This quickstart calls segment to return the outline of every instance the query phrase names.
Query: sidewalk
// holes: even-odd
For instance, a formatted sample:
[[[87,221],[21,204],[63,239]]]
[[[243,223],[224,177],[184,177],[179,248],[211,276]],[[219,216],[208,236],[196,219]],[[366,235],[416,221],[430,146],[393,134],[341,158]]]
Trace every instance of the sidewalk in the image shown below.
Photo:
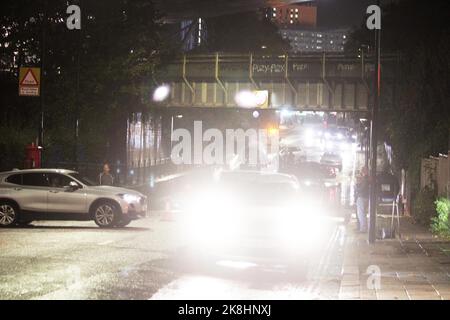
[[[400,299],[415,300],[419,299],[450,300],[450,241],[436,238],[423,227],[414,225],[410,217],[401,217],[401,239],[377,240],[375,244],[369,245],[367,241],[367,234],[359,234],[354,232],[354,226],[350,225],[344,249],[344,257],[339,295],[339,299],[386,299],[391,300]],[[378,288],[373,286],[376,282],[378,271],[380,276]],[[387,218],[379,218],[380,224],[386,222],[381,220]],[[376,273],[371,276],[371,270]]]

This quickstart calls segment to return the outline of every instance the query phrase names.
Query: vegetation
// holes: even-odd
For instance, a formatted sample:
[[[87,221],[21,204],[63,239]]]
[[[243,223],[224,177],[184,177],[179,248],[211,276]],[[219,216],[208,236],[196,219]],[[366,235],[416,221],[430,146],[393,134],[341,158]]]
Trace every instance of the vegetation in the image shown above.
[[[18,66],[40,66],[44,58],[43,94],[42,99],[45,129],[44,136],[45,160],[50,161],[73,161],[75,149],[75,120],[79,119],[79,160],[102,161],[113,151],[109,146],[120,142],[119,138],[115,135],[129,112],[144,105],[148,106],[151,88],[154,84],[152,77],[153,70],[160,62],[166,50],[161,39],[162,26],[157,22],[159,17],[149,0],[124,1],[120,0],[112,1],[103,0],[93,1],[84,1],[82,8],[82,30],[68,30],[66,26],[66,2],[57,0],[37,1],[19,1],[7,0],[2,2],[2,11],[0,17],[0,43],[2,47],[0,58],[0,84],[4,90],[1,97],[2,113],[0,120],[0,153],[9,155],[0,160],[0,169],[6,169],[22,165],[25,144],[36,141],[40,119],[41,99],[37,97],[18,97]]]
[[[397,75],[397,88],[395,96],[388,96],[385,88],[393,84],[382,82],[382,102],[380,139],[387,141],[393,146],[394,154],[394,165],[397,170],[404,168],[408,170],[412,193],[418,195],[415,203],[418,220],[428,220],[427,215],[433,214],[434,209],[427,214],[424,210],[430,207],[431,196],[427,190],[419,192],[420,178],[420,164],[421,158],[447,152],[449,146],[450,110],[450,29],[448,22],[448,13],[450,9],[450,2],[442,0],[438,0],[426,5],[422,2],[401,0],[389,4],[383,8],[381,37],[383,53],[399,53],[400,59]],[[370,45],[373,50],[373,33],[364,26],[355,31],[347,48],[351,52]]]
[[[125,140],[123,136],[125,121],[130,111],[152,108],[151,92],[155,85],[154,70],[182,49],[179,23],[169,26],[161,23],[161,15],[154,8],[151,0],[107,0],[83,1],[81,7],[81,30],[67,30],[66,24],[67,1],[55,0],[3,0],[0,16],[0,85],[2,89],[0,123],[0,171],[23,165],[25,144],[36,141],[40,121],[41,101],[38,97],[18,97],[18,66],[40,66],[44,57],[43,96],[42,104],[44,115],[44,159],[48,162],[75,161],[75,121],[79,120],[78,161],[98,162],[117,157],[117,153],[123,153]],[[282,51],[288,48],[275,27],[253,12],[208,19],[208,40],[197,50],[202,52],[223,51],[227,52],[272,51]],[[79,0],[70,4],[80,4]]]
[[[422,224],[422,225],[429,226],[432,218],[435,214],[435,207],[434,203],[436,198],[433,191],[427,188],[419,191],[413,201],[412,213],[417,223]]]
[[[441,198],[435,201],[436,209],[436,216],[432,218],[432,222],[431,226],[432,232],[438,235],[446,237],[450,237],[450,222],[449,218],[450,212],[450,199],[445,198]]]
[[[208,37],[206,45],[198,49],[202,52],[211,51],[239,53],[279,53],[287,52],[290,48],[290,43],[282,39],[277,27],[272,22],[267,19],[263,18],[261,12],[246,12],[242,13],[214,17],[207,20],[208,33]]]

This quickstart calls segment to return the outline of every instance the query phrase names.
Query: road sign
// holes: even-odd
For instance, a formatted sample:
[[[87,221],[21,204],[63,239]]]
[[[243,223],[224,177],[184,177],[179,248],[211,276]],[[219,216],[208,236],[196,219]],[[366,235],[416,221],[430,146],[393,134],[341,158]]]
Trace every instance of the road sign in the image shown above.
[[[40,96],[40,68],[22,67],[21,66],[19,74],[19,96]]]

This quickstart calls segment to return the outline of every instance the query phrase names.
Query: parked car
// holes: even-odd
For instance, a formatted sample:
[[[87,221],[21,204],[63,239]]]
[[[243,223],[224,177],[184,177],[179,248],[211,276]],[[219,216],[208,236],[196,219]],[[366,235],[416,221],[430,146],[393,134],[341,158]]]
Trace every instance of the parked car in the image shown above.
[[[94,220],[97,225],[104,228],[115,227],[124,227],[134,220],[146,215],[147,207],[147,200],[144,195],[136,191],[123,188],[107,186],[98,186],[88,179],[83,177],[74,171],[58,169],[32,169],[28,170],[19,170],[0,173],[0,227],[9,227],[22,224],[28,224],[35,220]]]

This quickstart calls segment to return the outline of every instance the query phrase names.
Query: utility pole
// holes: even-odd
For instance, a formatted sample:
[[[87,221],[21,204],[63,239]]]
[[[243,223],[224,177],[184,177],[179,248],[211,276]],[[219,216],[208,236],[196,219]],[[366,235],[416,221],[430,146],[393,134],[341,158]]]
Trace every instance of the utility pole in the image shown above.
[[[38,136],[38,146],[43,147],[44,141],[44,99],[45,89],[44,87],[46,78],[45,67],[45,59],[46,43],[47,19],[48,5],[48,1],[44,1],[44,11],[42,24],[41,47],[40,67],[41,67],[40,91],[40,112]],[[41,161],[42,164],[42,158]]]
[[[377,183],[376,179],[377,171],[377,152],[378,114],[380,103],[381,75],[381,66],[380,62],[381,50],[381,32],[380,28],[375,28],[375,64],[374,87],[374,102],[371,117],[371,129],[370,150],[371,154],[370,179],[370,188],[369,211],[369,243],[374,243],[376,240],[376,227],[377,205]],[[380,0],[377,1],[377,6],[380,7]]]
[[[77,52],[76,57],[76,85],[75,108],[75,112],[74,135],[74,160],[77,171],[78,169],[78,156],[79,134],[79,113],[80,95],[79,90],[80,92],[80,51],[82,51],[83,39],[82,34],[82,30],[80,29],[77,34],[78,38]],[[82,4],[82,0],[80,0],[80,7]]]

